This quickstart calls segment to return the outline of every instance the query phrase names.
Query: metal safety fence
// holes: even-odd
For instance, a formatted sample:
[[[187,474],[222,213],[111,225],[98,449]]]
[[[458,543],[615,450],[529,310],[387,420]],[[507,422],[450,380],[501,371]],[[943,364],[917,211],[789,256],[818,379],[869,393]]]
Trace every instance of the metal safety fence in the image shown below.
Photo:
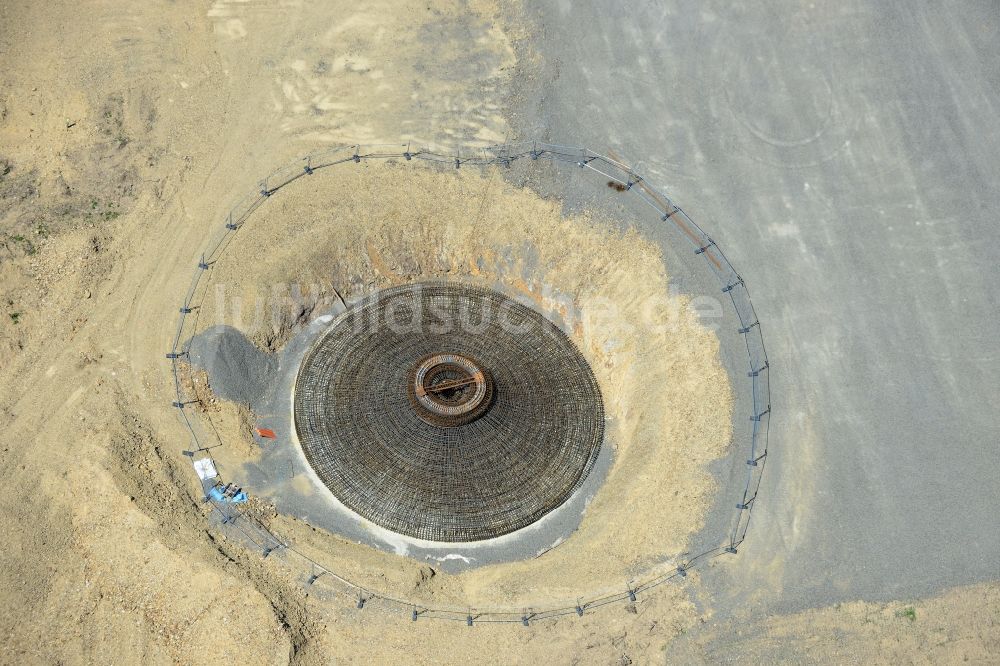
[[[166,357],[171,361],[176,397],[172,404],[191,437],[191,448],[185,451],[201,478],[206,467],[216,469],[210,451],[223,442],[212,421],[198,418],[189,407],[199,402],[191,381],[182,381],[184,371],[190,372],[190,342],[198,331],[198,318],[212,268],[225,252],[231,240],[247,225],[254,212],[285,188],[320,171],[375,160],[434,163],[441,168],[509,168],[517,163],[546,162],[595,176],[618,191],[635,197],[655,224],[668,225],[675,237],[684,239],[705,270],[712,275],[725,304],[730,305],[741,355],[745,346],[745,375],[734,378],[734,390],[750,413],[737,418],[749,418],[750,426],[742,441],[736,441],[746,465],[729,530],[721,535],[717,546],[675,558],[679,565],[635,581],[614,592],[579,596],[569,601],[528,608],[480,607],[429,607],[346,578],[275,533],[251,513],[238,506],[212,497],[208,491],[220,482],[218,476],[202,480],[205,499],[211,506],[212,523],[257,549],[264,558],[279,552],[302,563],[305,586],[326,585],[347,596],[359,610],[375,602],[399,610],[411,620],[431,618],[466,622],[469,626],[482,622],[529,623],[556,617],[578,615],[618,602],[630,602],[671,580],[682,580],[690,569],[716,557],[735,554],[746,537],[767,456],[767,443],[770,412],[769,367],[760,325],[745,282],[729,262],[719,245],[668,196],[658,191],[626,164],[588,149],[531,141],[447,154],[405,145],[347,146],[328,149],[304,157],[264,178],[256,189],[234,206],[201,249],[189,286],[183,296],[173,344]]]

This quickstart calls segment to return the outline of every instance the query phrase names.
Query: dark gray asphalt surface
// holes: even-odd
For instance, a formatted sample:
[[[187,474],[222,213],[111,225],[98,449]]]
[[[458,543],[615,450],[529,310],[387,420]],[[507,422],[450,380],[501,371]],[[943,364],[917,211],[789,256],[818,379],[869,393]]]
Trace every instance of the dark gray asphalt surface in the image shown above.
[[[706,582],[718,609],[753,599],[777,612],[853,599],[881,600],[923,596],[945,587],[1000,577],[1000,204],[1000,5],[990,0],[955,4],[847,0],[837,3],[645,2],[623,4],[573,1],[541,4],[527,12],[539,31],[531,46],[542,56],[534,77],[521,82],[511,118],[519,135],[620,154],[653,184],[667,192],[714,237],[749,284],[772,364],[771,454],[747,540],[734,560],[710,569]]]

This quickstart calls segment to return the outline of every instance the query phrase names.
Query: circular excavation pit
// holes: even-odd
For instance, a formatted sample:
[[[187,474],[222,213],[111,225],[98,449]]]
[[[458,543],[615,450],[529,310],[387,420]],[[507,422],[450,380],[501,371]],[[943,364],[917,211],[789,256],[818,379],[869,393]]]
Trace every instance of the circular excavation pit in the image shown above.
[[[710,466],[726,454],[732,441],[731,392],[719,355],[721,340],[687,304],[685,262],[704,261],[706,253],[669,254],[675,245],[644,236],[645,228],[619,227],[619,212],[568,213],[558,202],[474,170],[441,171],[432,163],[363,161],[357,169],[338,170],[336,178],[299,178],[255,213],[251,224],[227,241],[227,253],[209,270],[211,281],[190,342],[191,384],[225,445],[211,450],[221,473],[253,492],[247,514],[266,518],[270,528],[337,575],[408,598],[413,567],[433,567],[435,584],[412,591],[419,603],[496,604],[532,607],[549,598],[574,598],[625,580],[677,568],[680,557],[717,533],[704,523],[717,487]],[[555,359],[548,346],[566,350],[560,365],[582,371],[563,376],[544,370]],[[470,437],[500,418],[510,437]],[[679,268],[673,293],[665,267],[667,253]],[[579,375],[590,399],[564,399],[575,387]],[[599,182],[598,196],[618,201],[624,194]],[[547,170],[549,162],[524,161],[525,171]],[[463,294],[461,299],[443,297],[451,289]],[[726,319],[718,330],[736,330]]]
[[[295,427],[306,458],[324,484],[346,506],[382,528],[419,539],[442,542],[465,542],[491,539],[528,526],[564,502],[583,483],[598,457],[605,431],[601,394],[589,365],[564,332],[538,312],[495,291],[477,286],[452,283],[420,283],[380,291],[341,315],[307,352],[297,376],[293,400]]]

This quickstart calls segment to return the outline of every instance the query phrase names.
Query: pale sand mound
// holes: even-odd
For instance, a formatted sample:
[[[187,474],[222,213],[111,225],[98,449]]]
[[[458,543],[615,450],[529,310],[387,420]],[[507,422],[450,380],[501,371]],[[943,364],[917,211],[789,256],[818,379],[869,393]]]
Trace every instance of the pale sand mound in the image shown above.
[[[418,598],[442,598],[470,603],[545,604],[607,589],[622,590],[625,582],[669,556],[683,553],[689,536],[700,527],[715,486],[705,466],[725,453],[731,439],[731,395],[727,377],[719,362],[717,337],[699,323],[683,297],[668,295],[668,278],[657,246],[633,233],[620,233],[590,217],[563,218],[558,205],[511,186],[495,173],[484,177],[473,171],[445,172],[404,164],[367,163],[339,167],[297,182],[278,193],[250,218],[212,271],[213,284],[200,317],[201,325],[225,323],[239,327],[262,346],[275,347],[289,336],[289,325],[305,310],[318,315],[335,290],[346,299],[392,284],[445,277],[484,281],[532,297],[540,308],[561,317],[593,368],[605,401],[608,441],[615,447],[616,459],[606,481],[590,505],[578,531],[559,547],[531,561],[486,567],[451,577],[442,574],[419,587]],[[389,570],[398,570],[384,556],[329,540],[328,545],[315,544],[319,559],[377,589],[392,582],[370,573],[372,561]],[[297,307],[276,298],[295,284],[306,294]],[[298,532],[286,519],[274,522],[279,533]],[[364,559],[364,569],[345,562],[347,553]]]

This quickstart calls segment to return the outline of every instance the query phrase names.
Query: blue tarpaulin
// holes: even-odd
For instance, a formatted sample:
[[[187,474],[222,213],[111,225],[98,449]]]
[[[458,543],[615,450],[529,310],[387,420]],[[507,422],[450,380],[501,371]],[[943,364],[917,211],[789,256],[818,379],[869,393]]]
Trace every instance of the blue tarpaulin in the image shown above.
[[[209,490],[209,497],[215,501],[226,502],[236,504],[247,502],[248,497],[244,491],[238,489],[235,493],[227,492],[227,487],[215,486]]]

